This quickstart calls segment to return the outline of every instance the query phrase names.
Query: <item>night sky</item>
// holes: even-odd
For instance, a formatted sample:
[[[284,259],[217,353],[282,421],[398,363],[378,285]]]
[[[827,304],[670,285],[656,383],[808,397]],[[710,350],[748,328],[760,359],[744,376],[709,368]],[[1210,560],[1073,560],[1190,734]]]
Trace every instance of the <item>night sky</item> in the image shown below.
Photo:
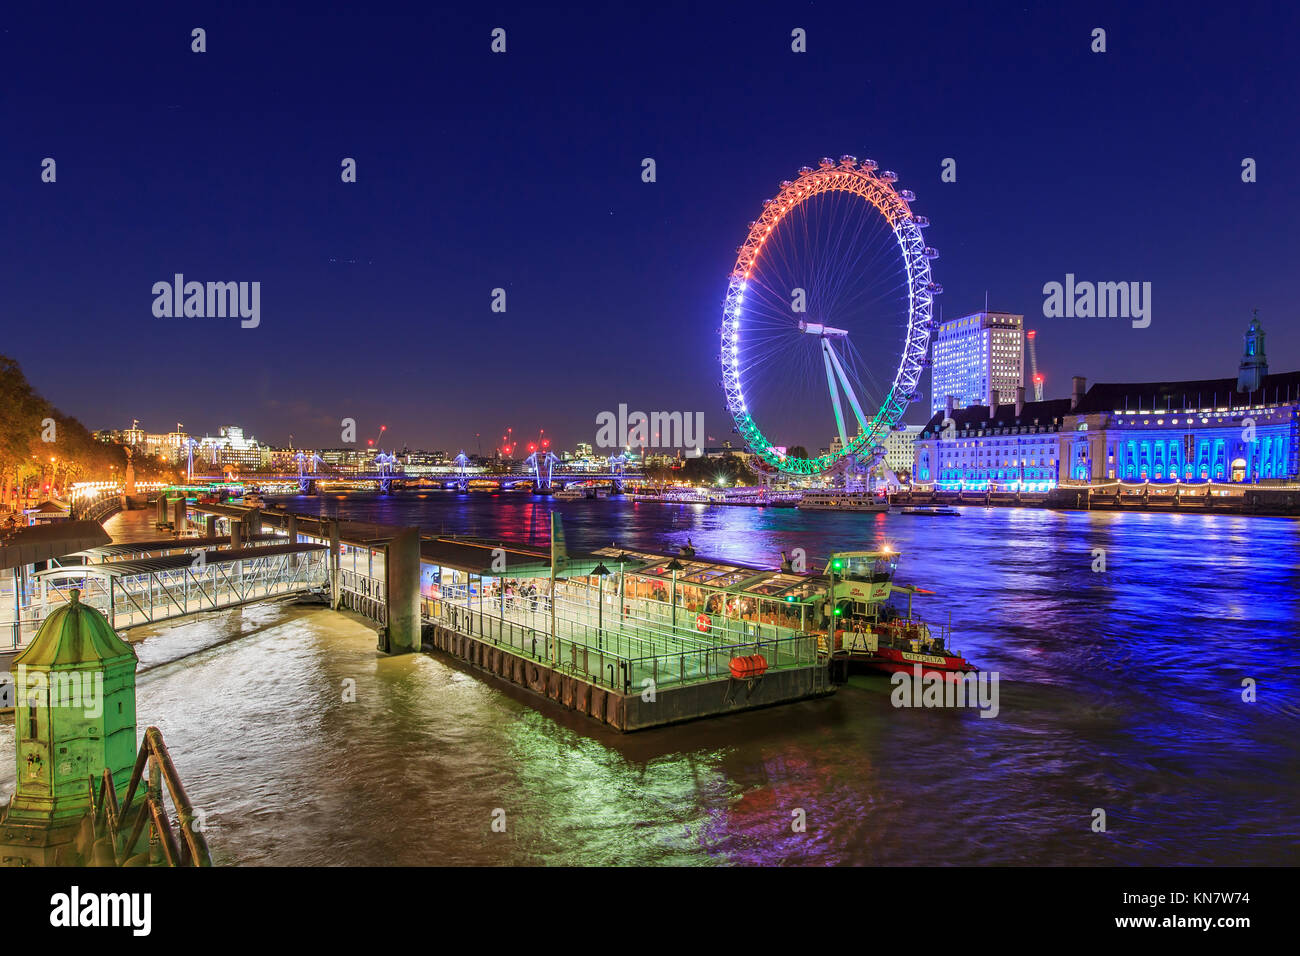
[[[701,410],[714,441],[733,437],[721,394],[716,328],[735,249],[777,184],[824,155],[873,157],[919,195],[913,209],[929,217],[945,316],[989,307],[1023,313],[1037,330],[1049,398],[1067,394],[1072,373],[1100,382],[1235,376],[1243,330],[1258,307],[1273,372],[1300,368],[1293,273],[1299,257],[1300,68],[1295,65],[1296,5],[1180,5],[823,3],[645,4],[586,8],[391,6],[354,4],[338,13],[176,3],[149,9],[12,3],[0,16],[0,317],[4,352],[17,358],[38,390],[89,426],[168,430],[178,421],[198,435],[235,421],[266,442],[338,446],[340,418],[355,417],[362,440],[387,424],[386,445],[490,449],[508,424],[521,436],[544,426],[560,448],[592,439],[601,409]],[[234,319],[154,318],[151,285],[180,271],[189,279],[261,281],[261,326],[244,331]],[[1136,330],[1124,319],[1043,319],[1043,285],[1070,272],[1083,280],[1152,282],[1152,325]],[[357,159],[358,183],[340,182],[342,158]],[[507,53],[490,53],[492,28],[507,29]],[[189,51],[194,26],[207,29],[207,53]],[[1090,52],[1092,28],[1107,29],[1107,53]],[[1258,161],[1258,183],[1241,182],[1242,158]],[[42,158],[57,160],[57,183],[40,182]],[[507,289],[507,313],[490,311],[492,288]],[[939,181],[944,157],[957,160],[957,183]],[[808,53],[791,52],[793,28],[807,30]],[[642,158],[656,159],[657,183],[641,182]]]

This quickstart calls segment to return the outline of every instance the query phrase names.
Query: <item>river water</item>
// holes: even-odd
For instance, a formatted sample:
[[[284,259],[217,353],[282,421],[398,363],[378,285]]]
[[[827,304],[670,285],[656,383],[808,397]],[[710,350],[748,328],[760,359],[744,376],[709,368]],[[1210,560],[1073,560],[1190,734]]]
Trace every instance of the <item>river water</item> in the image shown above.
[[[551,508],[561,509],[571,549],[617,543],[665,551],[690,541],[701,555],[774,566],[781,551],[801,547],[812,557],[889,542],[903,553],[898,578],[938,592],[916,608],[932,620],[951,620],[955,646],[983,670],[999,673],[999,714],[988,720],[974,710],[894,708],[887,678],[856,677],[833,698],[623,736],[427,655],[381,658],[370,629],[347,615],[305,607],[260,605],[128,632],[140,656],[138,723],[161,728],[220,864],[1294,864],[1300,847],[1296,810],[1300,781],[1300,523],[1289,519],[965,508],[958,519],[766,509],[433,493],[284,499],[290,509],[520,540],[546,541]],[[118,539],[152,537],[151,515],[136,511],[112,518],[106,527]],[[0,792],[14,787],[13,726],[0,727]],[[1258,700],[1242,701],[1244,679],[1254,680]],[[1095,809],[1105,810],[1105,832],[1094,832]],[[791,828],[800,810],[807,830]]]

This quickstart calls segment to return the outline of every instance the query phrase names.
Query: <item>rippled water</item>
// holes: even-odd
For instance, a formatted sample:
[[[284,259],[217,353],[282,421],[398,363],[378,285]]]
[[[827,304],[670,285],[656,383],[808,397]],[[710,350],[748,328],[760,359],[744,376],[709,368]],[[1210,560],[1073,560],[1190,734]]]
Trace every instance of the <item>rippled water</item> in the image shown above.
[[[379,657],[371,630],[347,616],[310,608],[262,605],[130,633],[140,655],[139,724],[161,727],[193,800],[204,809],[217,862],[277,864],[725,863],[1274,864],[1297,862],[1300,707],[1300,523],[1288,519],[964,509],[960,518],[855,515],[609,501],[552,503],[524,495],[288,498],[290,508],[518,539],[544,540],[551,506],[562,510],[571,547],[618,543],[664,550],[691,540],[701,555],[775,564],[780,551],[802,546],[812,556],[889,541],[904,552],[899,578],[939,592],[918,608],[935,620],[951,618],[957,648],[1000,679],[1000,714],[989,720],[967,711],[892,708],[885,678],[858,678],[825,700],[623,736],[428,656]],[[0,790],[13,789],[11,723],[0,740]],[[109,523],[114,535],[144,534],[148,515],[132,512]],[[1242,678],[1257,681],[1259,702],[1241,702]],[[1108,832],[1091,832],[1092,810],[1106,809]],[[794,810],[806,812],[807,833],[790,830]],[[505,811],[506,833],[490,828],[497,809]],[[347,679],[355,680],[356,702],[342,699]],[[1106,571],[1093,572],[1097,549],[1104,551]]]

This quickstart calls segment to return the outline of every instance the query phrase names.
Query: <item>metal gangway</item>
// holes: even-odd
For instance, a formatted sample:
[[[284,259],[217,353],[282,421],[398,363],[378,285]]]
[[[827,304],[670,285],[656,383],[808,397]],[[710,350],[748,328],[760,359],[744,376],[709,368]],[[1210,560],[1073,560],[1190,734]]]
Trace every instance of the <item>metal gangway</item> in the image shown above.
[[[35,572],[30,604],[21,609],[24,638],[29,639],[49,613],[69,600],[68,592],[78,587],[81,602],[101,610],[115,631],[205,611],[219,609],[293,594],[328,590],[328,549],[320,544],[292,543],[232,550],[204,550],[202,539],[194,539],[196,551],[82,565],[66,565]]]

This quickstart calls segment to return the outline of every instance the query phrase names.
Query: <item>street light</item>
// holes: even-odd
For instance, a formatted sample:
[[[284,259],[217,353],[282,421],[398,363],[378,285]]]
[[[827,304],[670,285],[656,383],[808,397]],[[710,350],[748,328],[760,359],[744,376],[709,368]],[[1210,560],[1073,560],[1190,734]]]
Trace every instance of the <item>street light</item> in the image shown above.
[[[609,569],[605,567],[603,563],[599,563],[596,568],[591,573],[598,577],[598,649],[603,649],[602,637],[603,629],[603,578],[611,573]]]

